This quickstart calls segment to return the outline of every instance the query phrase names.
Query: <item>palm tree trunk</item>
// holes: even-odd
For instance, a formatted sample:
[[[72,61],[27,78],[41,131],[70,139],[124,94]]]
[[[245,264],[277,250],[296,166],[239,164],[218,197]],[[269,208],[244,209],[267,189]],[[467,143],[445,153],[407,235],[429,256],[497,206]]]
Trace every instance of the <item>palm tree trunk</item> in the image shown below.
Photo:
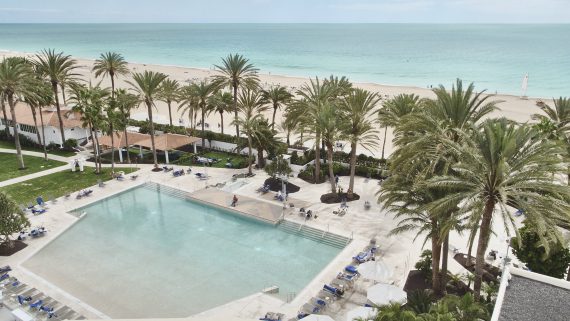
[[[334,168],[332,158],[333,160],[333,147],[332,143],[328,143],[326,144],[327,150],[327,158],[329,162],[328,164],[329,176],[329,180],[331,184],[331,187],[332,193],[336,193],[336,186],[334,174]]]
[[[274,111],[273,109],[272,122],[271,129],[274,130],[275,121],[276,113],[278,108],[277,104],[274,104],[273,107]]]
[[[388,126],[385,126],[385,129],[383,143],[382,148],[381,159],[385,159],[385,148],[387,136],[387,132]]]
[[[220,112],[221,126],[221,134],[224,134],[224,130],[223,115],[223,111]]]
[[[167,100],[168,111],[169,113],[169,118],[170,126],[173,126],[172,118],[171,105],[171,101],[169,100]]]
[[[321,139],[320,138],[320,131],[317,130],[315,140],[315,149],[316,147],[315,154],[315,174],[314,172],[315,183],[319,183],[320,171],[320,148],[319,144]]]
[[[439,268],[440,261],[441,255],[441,245],[439,237],[433,235],[431,239],[432,247],[432,288],[435,294],[437,295],[441,294],[441,276]]]
[[[263,151],[264,151],[262,147],[260,146],[261,147],[257,147],[257,152],[258,164],[258,168],[262,169],[263,168],[265,167],[265,161],[263,155]]]
[[[34,108],[31,104],[30,106],[29,104],[33,118],[35,129],[36,127],[36,131],[38,142],[38,144],[41,144],[41,138],[40,134],[38,130],[37,121],[37,117],[35,107]]]
[[[490,199],[486,203],[479,231],[479,235],[476,259],[475,271],[474,290],[475,299],[480,302],[480,298],[482,283],[483,268],[485,263],[484,259],[486,250],[488,245],[488,241],[491,228],[491,223],[493,212],[495,205],[494,200]]]
[[[63,122],[59,101],[58,92],[58,86],[56,82],[52,82],[52,87],[55,98],[57,114],[58,116],[60,130],[62,141],[62,146],[65,141],[65,136]]]
[[[47,161],[48,160],[46,143],[45,138],[45,128],[43,118],[43,114],[41,108],[41,106],[39,109],[40,119],[42,126],[42,135],[41,133],[42,139],[42,143],[44,155],[44,159]]]
[[[201,111],[201,129],[202,143],[202,147],[205,151],[206,148],[205,143],[205,106],[202,106]]]
[[[96,173],[99,174],[101,173],[102,166],[101,161],[101,153],[99,149],[99,145],[97,132],[96,129],[93,129],[94,141],[95,142],[97,151],[95,160],[96,162]]]
[[[442,290],[445,291],[447,283],[448,260],[449,242],[449,232],[448,232],[445,237],[443,243],[442,253],[441,260],[441,280]]]
[[[291,146],[290,142],[290,138],[291,132],[292,131],[288,130],[287,131],[286,139],[287,147],[290,147]]]
[[[253,146],[251,137],[252,136],[248,135],[248,145],[249,149],[248,154],[248,172],[251,176],[252,172],[252,150]]]
[[[130,164],[131,164],[129,148],[130,147],[128,141],[128,139],[127,130],[125,126],[124,132],[125,138],[125,142],[127,153],[127,163]]]
[[[356,160],[356,142],[352,142],[351,145],[350,167],[350,174],[349,187],[347,191],[347,197],[352,199],[353,195],[354,183],[355,174]]]
[[[65,85],[64,84],[60,84],[60,85],[62,92],[62,96],[64,105],[66,105],[65,87]]]
[[[237,84],[234,83],[233,86],[233,90],[234,110],[235,118],[236,136],[239,141],[239,125],[237,121],[238,120],[238,116],[237,97],[237,92],[238,88]]]
[[[158,168],[157,154],[155,146],[154,129],[154,127],[152,115],[152,108],[151,103],[148,101],[146,102],[148,111],[150,126],[151,143],[153,155],[153,160],[155,168]]]
[[[114,125],[110,124],[111,143],[111,173],[115,174],[114,173],[114,133],[113,126]]]
[[[110,72],[109,77],[110,75],[111,83],[112,90],[111,92],[113,100],[115,97],[115,88],[114,77],[114,73],[112,72]]]
[[[16,117],[15,108],[15,103],[13,99],[13,95],[12,94],[8,94],[7,99],[8,97],[8,102],[10,109],[14,131],[15,144],[17,157],[19,162],[19,169],[25,169],[25,166],[22,153],[19,137],[18,130],[18,125]]]
[[[11,135],[9,129],[9,127],[7,115],[4,96],[1,96],[0,99],[0,104],[2,109],[4,122],[5,126],[6,137],[9,138]]]

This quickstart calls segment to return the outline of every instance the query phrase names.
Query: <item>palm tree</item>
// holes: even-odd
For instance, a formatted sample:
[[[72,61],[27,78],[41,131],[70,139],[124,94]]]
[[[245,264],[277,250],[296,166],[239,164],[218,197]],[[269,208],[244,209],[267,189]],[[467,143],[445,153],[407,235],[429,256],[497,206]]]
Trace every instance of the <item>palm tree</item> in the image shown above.
[[[461,297],[453,295],[449,295],[445,296],[442,300],[447,306],[451,312],[455,315],[457,321],[473,321],[488,320],[490,317],[489,313],[485,307],[485,306],[475,300],[473,295],[470,293],[468,293]]]
[[[402,118],[407,115],[420,109],[420,97],[414,94],[401,94],[389,100],[384,102],[378,113],[379,118],[378,118],[380,125],[384,127],[384,134],[381,158],[385,160],[385,149],[388,126],[393,128],[397,126]]]
[[[279,127],[280,130],[285,133],[286,139],[286,143],[288,147],[291,146],[290,137],[292,132],[295,132],[298,128],[298,119],[293,117],[289,117],[288,112],[286,112],[283,117]]]
[[[6,100],[3,93],[0,92],[0,106],[2,110],[3,116],[3,123],[5,124],[5,128],[4,128],[6,136],[8,139],[11,135],[10,130],[9,130],[7,114],[5,103]]]
[[[544,124],[550,124],[554,125],[552,136],[551,138],[560,140],[562,143],[566,145],[566,153],[567,157],[570,157],[570,99],[561,97],[554,100],[554,108],[546,104],[541,106],[540,107],[546,115],[538,114],[533,114],[532,118],[539,121]],[[568,180],[568,185],[570,185],[570,165],[569,165],[567,174]]]
[[[45,146],[45,140],[42,144],[42,136],[40,133],[37,121],[37,112],[42,113],[41,108],[46,106],[45,101],[45,90],[47,84],[41,81],[37,81],[34,90],[30,91],[23,95],[23,100],[29,105],[30,109],[36,130],[37,139],[40,144],[44,145],[44,158],[46,162],[48,160],[47,156],[47,152]],[[48,95],[51,96],[51,88],[47,87]],[[42,128],[44,128],[43,119],[42,115]]]
[[[117,102],[115,98],[111,95],[106,101],[104,108],[105,118],[105,126],[102,128],[105,133],[111,137],[111,173],[114,174],[115,157],[114,153],[115,149],[115,135],[117,134],[116,129],[117,126],[121,127],[121,122],[120,118],[121,116],[117,110]],[[121,152],[121,148],[119,145],[119,152]]]
[[[37,85],[36,91],[36,95],[37,109],[39,113],[40,117],[40,121],[42,125],[42,131],[41,136],[42,140],[40,141],[42,145],[44,154],[44,158],[47,162],[48,158],[47,153],[47,149],[45,137],[45,124],[43,118],[43,113],[42,108],[48,107],[53,105],[54,101],[53,96],[51,92],[51,88],[49,84],[45,82],[40,81]]]
[[[171,106],[172,102],[177,102],[179,99],[179,92],[180,86],[178,81],[172,79],[167,78],[163,82],[161,86],[159,95],[159,99],[167,103],[169,115],[169,120],[170,126],[173,126],[172,117]]]
[[[202,141],[202,148],[205,149],[205,119],[206,115],[212,111],[212,105],[210,105],[211,98],[216,89],[216,85],[208,80],[202,80],[201,82],[192,84],[192,88],[194,92],[195,97],[197,100],[197,105],[201,113]]]
[[[154,102],[158,97],[162,83],[167,77],[165,74],[152,71],[144,71],[144,73],[139,73],[139,72],[132,74],[133,81],[127,81],[138,96],[140,101],[146,103],[149,118],[151,141],[154,162],[155,168],[158,168],[158,163],[154,135],[154,127],[152,109],[155,105]]]
[[[53,49],[45,49],[36,55],[36,70],[51,83],[53,93],[58,116],[62,141],[62,145],[65,141],[65,136],[63,122],[59,100],[58,87],[62,81],[68,81],[78,75],[72,72],[78,67],[76,61],[68,55],[64,55],[63,52],[56,53]]]
[[[100,152],[97,131],[106,128],[106,120],[103,114],[104,107],[106,103],[106,99],[109,95],[108,90],[100,88],[99,86],[92,87],[91,85],[88,87],[84,85],[76,85],[71,88],[70,102],[72,103],[72,111],[77,112],[81,115],[80,118],[83,127],[89,128],[94,148],[96,168],[96,173],[101,174],[101,154]]]
[[[233,105],[233,99],[231,93],[222,91],[217,91],[211,98],[210,105],[212,105],[215,111],[220,114],[221,128],[221,133],[224,134],[224,123],[223,112],[230,112]]]
[[[276,137],[276,132],[272,130],[267,120],[264,118],[257,122],[253,137],[253,147],[257,150],[257,154],[258,158],[257,163],[259,168],[264,168],[265,164],[264,151],[267,151],[269,155],[274,154],[280,142]]]
[[[32,65],[25,59],[12,57],[13,58],[5,58],[0,64],[0,91],[6,99],[10,109],[14,133],[16,152],[19,164],[19,169],[25,169],[24,161],[21,148],[18,130],[18,124],[15,109],[16,104],[20,97],[30,95],[34,81]]]
[[[100,54],[100,56],[95,62],[91,71],[95,72],[95,78],[100,76],[104,77],[108,76],[111,81],[111,97],[115,98],[115,78],[120,75],[126,75],[129,73],[128,64],[122,55],[118,53],[114,52],[108,52]]]
[[[320,146],[322,134],[319,127],[316,123],[324,105],[332,103],[335,97],[336,88],[326,83],[321,83],[317,77],[315,80],[311,79],[309,83],[304,84],[297,93],[301,97],[291,104],[288,113],[289,118],[296,118],[299,123],[302,130],[308,129],[314,131],[315,147],[315,175],[314,173],[315,182],[319,182],[320,174],[320,162],[321,158],[320,153]],[[301,130],[301,135],[304,133]]]
[[[339,140],[343,137],[343,133],[342,128],[346,126],[343,122],[343,118],[339,117],[339,113],[337,105],[332,103],[325,103],[321,108],[316,116],[315,126],[314,130],[320,132],[326,148],[327,150],[328,168],[329,172],[329,178],[332,193],[337,193],[336,184],[334,175],[333,156],[335,142]]]
[[[357,89],[352,91],[341,100],[341,117],[346,119],[345,126],[343,130],[351,144],[350,161],[350,176],[349,187],[347,193],[348,198],[352,198],[354,187],[354,181],[356,166],[356,152],[357,144],[368,150],[378,145],[378,136],[375,127],[373,114],[376,113],[376,107],[380,99],[378,95],[362,89]]]
[[[280,86],[272,86],[269,90],[265,90],[262,92],[265,100],[273,106],[273,113],[271,127],[272,131],[274,129],[276,113],[279,108],[283,105],[289,103],[294,96],[288,91],[286,87],[278,85]]]
[[[241,92],[238,100],[238,105],[242,114],[235,122],[242,127],[243,131],[247,137],[248,147],[248,173],[252,175],[252,162],[253,138],[259,126],[258,123],[264,120],[264,118],[261,113],[267,110],[267,108],[261,95],[258,91],[250,90],[248,89]]]
[[[377,321],[415,321],[420,320],[417,316],[413,311],[407,310],[399,303],[392,303],[392,304],[381,306],[377,308],[377,313],[373,320]]]
[[[563,152],[558,144],[538,139],[535,130],[526,125],[519,126],[503,118],[484,121],[481,131],[471,131],[462,134],[466,142],[461,145],[449,140],[446,147],[457,151],[458,162],[452,165],[451,175],[430,178],[429,186],[436,188],[443,187],[448,193],[434,204],[434,208],[445,207],[451,202],[461,202],[465,208],[472,209],[473,220],[480,223],[476,262],[476,275],[474,289],[476,301],[480,296],[485,252],[487,248],[493,218],[498,215],[503,218],[505,224],[514,225],[508,206],[522,210],[541,236],[559,237],[554,228],[558,223],[570,221],[570,191],[556,175],[565,172],[564,163],[551,155],[558,155]]]
[[[234,107],[233,105],[235,119],[234,123],[236,127],[236,137],[239,138],[239,127],[240,123],[238,120],[238,89],[255,89],[258,85],[259,79],[257,75],[258,70],[253,64],[249,63],[249,60],[238,54],[229,54],[226,58],[222,58],[222,65],[215,65],[215,67],[221,74],[214,77],[215,82],[222,86],[230,87],[233,91],[233,97]]]
[[[196,130],[197,116],[199,110],[198,101],[194,88],[191,83],[190,85],[186,85],[180,88],[179,93],[179,105],[178,110],[182,111],[182,115],[187,114],[190,122],[190,126],[192,130]]]
[[[140,104],[138,97],[134,95],[129,93],[124,89],[118,89],[116,92],[116,96],[118,119],[118,128],[122,129],[125,139],[125,143],[127,150],[127,163],[131,163],[130,157],[128,137],[127,133],[128,121],[130,117],[131,110]]]

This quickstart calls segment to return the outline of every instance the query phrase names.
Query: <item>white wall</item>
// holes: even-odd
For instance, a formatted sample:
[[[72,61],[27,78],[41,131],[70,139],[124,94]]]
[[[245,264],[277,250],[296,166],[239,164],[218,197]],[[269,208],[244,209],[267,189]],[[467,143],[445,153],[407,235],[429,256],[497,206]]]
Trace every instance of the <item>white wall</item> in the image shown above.
[[[89,137],[89,131],[86,129],[78,127],[73,128],[65,128],[65,135],[66,139],[72,138],[78,140],[78,144]],[[51,143],[62,144],[60,131],[58,127],[46,126],[44,130],[45,130],[45,140],[47,146]],[[29,138],[38,144],[42,143],[37,141],[37,134],[19,130],[19,133]],[[4,130],[5,126],[0,123],[0,130]],[[42,133],[42,128],[40,126],[38,129],[41,137]],[[14,133],[13,128],[10,126],[10,131],[13,136]]]

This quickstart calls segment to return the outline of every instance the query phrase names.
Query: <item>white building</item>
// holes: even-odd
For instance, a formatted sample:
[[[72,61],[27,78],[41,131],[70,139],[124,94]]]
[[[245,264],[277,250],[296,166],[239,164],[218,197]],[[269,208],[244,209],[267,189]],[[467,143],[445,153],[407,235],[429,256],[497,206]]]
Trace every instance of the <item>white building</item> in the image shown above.
[[[51,108],[42,109],[43,125],[38,110],[36,113],[37,127],[35,126],[32,114],[29,105],[19,101],[15,108],[16,118],[18,125],[19,133],[28,137],[39,145],[37,133],[42,134],[42,125],[44,128],[46,145],[53,143],[62,145],[61,135],[59,127],[59,121],[55,107]],[[71,111],[64,107],[61,111],[65,136],[66,139],[75,139],[80,143],[89,138],[89,129],[83,128],[79,113]],[[13,135],[12,116],[8,106],[6,106],[7,116],[11,134]],[[0,112],[0,130],[4,130],[6,125],[2,114]]]

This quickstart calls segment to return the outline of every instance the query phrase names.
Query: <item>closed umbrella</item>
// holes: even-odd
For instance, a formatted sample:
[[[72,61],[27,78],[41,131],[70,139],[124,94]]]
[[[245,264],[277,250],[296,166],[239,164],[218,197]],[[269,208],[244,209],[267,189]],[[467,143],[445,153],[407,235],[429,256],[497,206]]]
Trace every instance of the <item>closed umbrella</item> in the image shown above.
[[[375,309],[371,307],[367,307],[361,306],[348,311],[346,319],[348,321],[352,321],[357,318],[362,318],[360,319],[366,320],[373,319],[375,314]]]
[[[371,280],[382,282],[389,282],[393,275],[393,270],[387,266],[385,262],[381,260],[377,261],[369,261],[359,265],[358,270],[362,277]]]
[[[407,293],[400,288],[393,285],[379,283],[371,287],[367,291],[367,299],[374,304],[379,306],[386,305],[393,303],[399,303],[404,304],[407,300]]]
[[[307,321],[336,321],[327,315],[311,314],[302,319],[302,320]]]

